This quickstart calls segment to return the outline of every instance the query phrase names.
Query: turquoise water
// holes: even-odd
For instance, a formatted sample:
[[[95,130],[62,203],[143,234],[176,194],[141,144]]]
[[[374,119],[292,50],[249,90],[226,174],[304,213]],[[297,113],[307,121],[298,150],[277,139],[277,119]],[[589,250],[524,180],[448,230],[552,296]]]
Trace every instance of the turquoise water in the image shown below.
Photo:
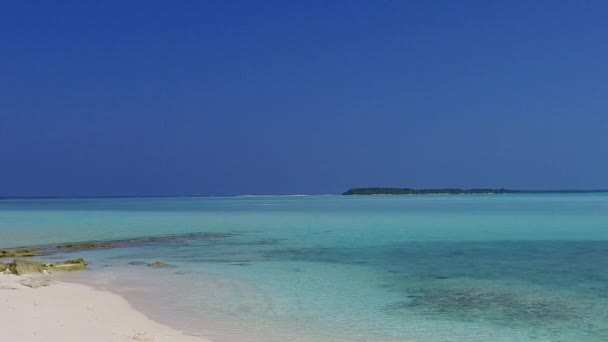
[[[108,288],[125,295],[134,305],[153,317],[191,333],[207,335],[218,341],[256,341],[608,341],[608,194],[528,194],[522,195],[396,196],[351,197],[333,196],[262,196],[219,198],[74,199],[55,200],[0,200],[0,229],[3,247],[61,242],[203,232],[229,232],[227,237],[182,239],[145,246],[75,253],[90,260],[91,271],[71,274],[66,278]],[[163,260],[176,268],[152,269],[129,262]],[[75,255],[48,256],[57,259]]]

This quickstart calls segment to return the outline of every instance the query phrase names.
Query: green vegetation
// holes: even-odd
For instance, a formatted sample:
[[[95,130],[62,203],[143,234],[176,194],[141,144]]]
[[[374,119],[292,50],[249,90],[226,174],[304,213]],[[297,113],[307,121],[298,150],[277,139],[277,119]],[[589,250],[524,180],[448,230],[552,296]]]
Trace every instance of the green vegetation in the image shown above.
[[[365,188],[353,188],[343,193],[343,195],[414,195],[437,194],[515,194],[549,194],[553,193],[570,194],[601,193],[608,193],[608,190],[513,190],[501,188],[502,189],[487,189],[483,188],[477,189],[461,189],[453,188],[431,189],[394,188],[386,187],[369,187]]]
[[[373,187],[368,188],[353,188],[343,193],[343,195],[413,195],[436,194],[492,194],[515,193],[520,193],[523,192],[519,190],[497,189],[458,189],[454,188],[436,189],[423,189],[401,188]]]

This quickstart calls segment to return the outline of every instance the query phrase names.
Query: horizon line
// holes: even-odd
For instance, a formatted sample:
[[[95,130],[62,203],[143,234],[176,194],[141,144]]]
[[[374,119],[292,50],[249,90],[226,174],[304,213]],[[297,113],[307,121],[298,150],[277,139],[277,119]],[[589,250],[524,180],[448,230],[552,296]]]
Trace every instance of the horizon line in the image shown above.
[[[53,195],[31,196],[0,196],[0,200],[21,199],[95,199],[128,198],[198,198],[221,197],[276,196],[289,196],[293,197],[304,196],[342,196],[343,193],[309,194],[303,194],[225,194],[221,195],[211,194],[204,195],[200,194],[194,195]],[[557,189],[553,190],[547,189],[532,189],[526,190],[501,188],[505,190],[517,192],[509,194],[522,194],[577,193],[608,193],[608,189]],[[429,188],[423,190],[436,190],[445,188]],[[464,190],[472,190],[477,188],[461,189]],[[479,188],[480,189],[495,189],[493,188]]]

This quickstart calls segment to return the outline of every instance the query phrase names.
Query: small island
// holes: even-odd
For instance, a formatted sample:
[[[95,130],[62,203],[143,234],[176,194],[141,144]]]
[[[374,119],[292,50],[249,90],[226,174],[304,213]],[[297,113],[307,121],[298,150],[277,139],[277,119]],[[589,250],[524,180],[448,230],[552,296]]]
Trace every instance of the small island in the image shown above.
[[[416,195],[439,194],[494,194],[517,193],[521,193],[521,190],[511,190],[502,188],[500,189],[460,189],[454,188],[432,189],[395,188],[387,187],[370,187],[366,188],[352,188],[342,194],[345,195]]]
[[[443,194],[453,195],[466,194],[581,194],[604,193],[608,193],[608,190],[574,190],[570,189],[562,190],[517,190],[501,188],[500,189],[482,188],[464,189],[450,188],[421,189],[386,187],[364,187],[362,188],[353,188],[341,194],[344,195],[420,195]]]

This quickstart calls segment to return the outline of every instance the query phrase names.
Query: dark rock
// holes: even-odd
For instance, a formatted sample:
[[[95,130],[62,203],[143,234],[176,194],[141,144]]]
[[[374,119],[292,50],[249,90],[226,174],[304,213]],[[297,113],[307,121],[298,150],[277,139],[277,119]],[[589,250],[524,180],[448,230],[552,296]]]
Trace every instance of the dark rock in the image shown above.
[[[51,255],[56,253],[75,252],[81,250],[91,250],[117,248],[138,247],[162,244],[188,245],[193,241],[201,241],[211,239],[229,238],[235,235],[234,233],[222,233],[198,232],[196,233],[191,233],[175,235],[169,235],[110,240],[73,242],[58,244],[53,244],[29,246],[25,246],[14,248],[0,248],[0,258],[17,258],[46,255]]]
[[[4,249],[0,250],[0,258],[11,257],[25,257],[34,256],[38,255],[40,249],[36,248],[32,247],[33,248],[24,248]]]
[[[7,266],[8,265],[2,262],[0,262],[0,272],[4,272],[6,270]]]
[[[20,259],[16,259],[7,265],[9,272],[17,275],[21,275],[31,273],[44,273],[47,271],[47,267],[44,263],[36,261]]]
[[[85,260],[83,258],[80,258],[76,259],[68,260],[61,262],[47,264],[48,269],[52,271],[72,271],[81,270],[85,269],[87,264]]]
[[[117,243],[112,241],[93,241],[89,242],[68,243],[56,246],[59,249],[77,250],[90,249],[99,249],[116,247]]]
[[[49,263],[49,264],[33,260],[17,259],[5,266],[9,272],[17,275],[21,275],[31,273],[43,273],[67,271],[71,271],[82,270],[86,268],[86,261],[81,258],[78,259],[70,260],[54,263]]]
[[[192,240],[201,240],[231,237],[234,234],[222,233],[187,233],[189,234],[174,235],[143,237],[102,241],[90,241],[66,243],[54,246],[57,249],[65,251],[72,251],[96,249],[118,248],[131,247],[138,247],[165,243],[186,244]]]
[[[145,264],[150,267],[160,268],[175,267],[174,265],[170,265],[160,261],[156,261],[151,263]]]

